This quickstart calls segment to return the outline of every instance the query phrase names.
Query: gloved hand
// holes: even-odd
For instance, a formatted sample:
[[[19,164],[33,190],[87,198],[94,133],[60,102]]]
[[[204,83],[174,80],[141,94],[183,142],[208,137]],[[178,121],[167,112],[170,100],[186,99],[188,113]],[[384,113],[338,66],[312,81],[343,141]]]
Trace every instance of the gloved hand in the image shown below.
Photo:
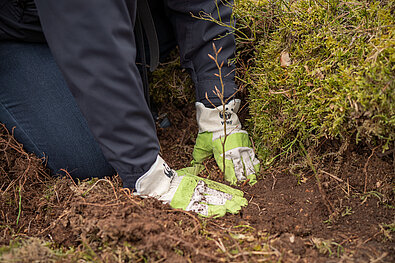
[[[259,161],[255,156],[254,150],[252,148],[247,131],[241,129],[241,124],[237,116],[237,112],[240,106],[240,100],[236,99],[228,102],[225,106],[226,111],[223,117],[223,105],[213,109],[205,107],[203,103],[197,102],[196,107],[197,122],[199,127],[199,131],[193,153],[193,159],[192,164],[198,169],[202,167],[201,165],[204,160],[214,154],[214,157],[220,169],[223,171],[223,155],[222,141],[224,141],[224,123],[226,120],[226,132],[227,136],[225,144],[225,179],[232,184],[249,179],[249,184],[252,185],[256,183],[256,175],[259,171],[260,165]]]
[[[205,217],[217,217],[224,216],[227,212],[235,214],[244,206],[248,204],[247,200],[243,196],[243,192],[232,188],[223,184],[199,177],[191,174],[192,167],[179,170],[177,172],[169,168],[159,155],[156,161],[148,172],[138,179],[136,183],[136,194],[142,196],[150,196],[158,199],[166,203],[169,203],[171,207],[182,209],[188,211],[193,211]]]

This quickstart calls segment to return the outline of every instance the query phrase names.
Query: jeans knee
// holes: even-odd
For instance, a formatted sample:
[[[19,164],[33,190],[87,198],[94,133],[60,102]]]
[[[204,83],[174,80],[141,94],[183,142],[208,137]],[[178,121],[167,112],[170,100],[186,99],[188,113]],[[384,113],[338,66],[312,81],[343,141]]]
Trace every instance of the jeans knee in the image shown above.
[[[48,162],[48,166],[54,174],[64,175],[66,170],[69,175],[70,174],[72,178],[81,180],[94,177],[101,178],[114,175],[115,171],[111,165],[107,161],[104,157],[98,145],[85,145],[85,147],[80,145],[80,147],[74,151],[57,149],[56,153],[51,154],[49,152],[47,158]]]

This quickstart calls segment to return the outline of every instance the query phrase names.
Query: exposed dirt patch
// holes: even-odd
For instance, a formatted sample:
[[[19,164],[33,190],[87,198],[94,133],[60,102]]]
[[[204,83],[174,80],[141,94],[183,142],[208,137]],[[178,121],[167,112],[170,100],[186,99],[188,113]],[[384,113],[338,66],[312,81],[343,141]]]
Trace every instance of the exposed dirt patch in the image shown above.
[[[118,177],[83,182],[77,186],[70,178],[49,178],[40,161],[32,155],[26,154],[18,143],[2,128],[0,135],[0,170],[1,174],[0,211],[0,245],[9,245],[12,240],[34,237],[53,242],[50,248],[65,251],[70,246],[75,248],[74,252],[60,257],[45,249],[41,253],[35,253],[34,257],[64,261],[76,261],[82,259],[113,261],[163,260],[174,262],[261,261],[278,260],[286,262],[395,262],[394,239],[394,172],[392,156],[383,156],[367,147],[349,145],[339,152],[340,145],[328,145],[326,152],[335,149],[335,154],[328,154],[309,152],[310,156],[325,156],[313,159],[316,176],[303,159],[289,164],[280,164],[263,172],[256,186],[240,186],[245,193],[250,205],[236,215],[230,215],[217,219],[203,219],[192,213],[172,209],[153,199],[140,199],[121,187]],[[189,165],[197,129],[194,119],[193,105],[186,105],[183,109],[163,108],[161,112],[167,112],[173,126],[167,129],[158,128],[163,157],[176,169]],[[24,241],[19,250],[9,249],[3,251],[3,260],[13,260],[22,258],[21,262],[33,260],[26,255],[26,249],[42,247],[38,241]],[[222,182],[222,177],[213,159],[206,162],[207,170],[201,175]],[[320,192],[317,182],[318,178],[322,187]]]

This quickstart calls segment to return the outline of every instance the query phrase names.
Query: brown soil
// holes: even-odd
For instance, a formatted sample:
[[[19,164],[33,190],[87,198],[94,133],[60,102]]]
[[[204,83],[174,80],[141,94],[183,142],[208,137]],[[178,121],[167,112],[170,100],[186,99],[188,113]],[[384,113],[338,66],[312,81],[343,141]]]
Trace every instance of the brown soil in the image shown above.
[[[320,152],[309,151],[311,162],[306,158],[276,165],[262,170],[258,183],[253,186],[240,186],[250,204],[238,214],[215,219],[202,218],[193,213],[173,209],[153,199],[141,199],[122,188],[118,177],[83,182],[77,185],[69,178],[50,178],[38,159],[28,153],[1,127],[0,138],[0,246],[0,261],[25,262],[84,261],[123,262],[138,261],[191,262],[247,262],[270,261],[293,262],[395,262],[394,229],[395,225],[394,200],[394,176],[393,157],[361,145],[338,145],[334,142],[325,142]],[[176,170],[189,164],[197,130],[194,118],[193,105],[188,105],[182,109],[162,108],[161,112],[167,112],[173,127],[166,129],[158,128],[163,157]],[[207,170],[201,175],[222,182],[221,174],[212,159],[206,162]],[[52,245],[41,245],[47,240]]]

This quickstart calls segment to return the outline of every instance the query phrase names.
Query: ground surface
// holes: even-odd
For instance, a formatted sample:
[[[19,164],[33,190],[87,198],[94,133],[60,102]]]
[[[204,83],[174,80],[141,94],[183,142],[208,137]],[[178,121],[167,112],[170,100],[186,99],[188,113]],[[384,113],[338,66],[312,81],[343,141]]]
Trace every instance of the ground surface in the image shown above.
[[[77,185],[69,178],[57,179],[50,178],[38,159],[28,154],[2,129],[0,136],[0,246],[0,261],[11,262],[67,262],[71,261],[120,262],[136,261],[163,262],[263,262],[395,262],[394,168],[392,155],[383,155],[367,146],[339,145],[334,142],[324,142],[324,152],[307,151],[312,161],[307,166],[304,160],[280,163],[262,170],[258,183],[253,186],[240,186],[250,204],[238,214],[216,219],[203,219],[193,213],[175,210],[152,199],[140,199],[121,187],[118,177],[84,182]],[[179,109],[162,108],[161,112],[167,112],[173,127],[166,129],[158,128],[163,157],[175,168],[181,168],[189,164],[197,130],[194,120],[193,104]],[[210,160],[206,164],[207,169],[201,175],[222,182],[222,177],[214,161]],[[313,156],[324,156],[317,159]]]

